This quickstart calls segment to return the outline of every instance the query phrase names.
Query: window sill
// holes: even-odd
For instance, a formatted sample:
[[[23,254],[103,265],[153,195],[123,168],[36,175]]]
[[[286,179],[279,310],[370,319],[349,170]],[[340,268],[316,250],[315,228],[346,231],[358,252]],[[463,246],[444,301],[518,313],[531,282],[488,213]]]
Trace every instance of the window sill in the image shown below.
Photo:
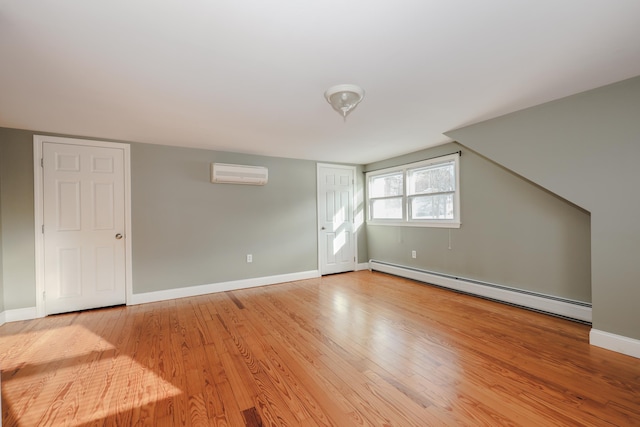
[[[414,221],[410,222],[406,221],[390,221],[374,220],[372,221],[366,221],[367,225],[378,226],[390,226],[413,227],[443,228],[460,228],[462,223],[455,221],[423,221],[425,222]]]

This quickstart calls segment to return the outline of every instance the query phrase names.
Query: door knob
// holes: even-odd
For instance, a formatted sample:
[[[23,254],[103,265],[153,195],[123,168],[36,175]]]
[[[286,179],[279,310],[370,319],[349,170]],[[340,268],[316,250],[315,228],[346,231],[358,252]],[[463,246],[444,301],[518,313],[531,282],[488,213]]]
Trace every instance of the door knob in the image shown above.
[[[118,241],[119,240],[123,238],[123,235],[119,233],[115,235],[115,237]]]
[[[325,230],[325,227],[323,226],[322,225],[321,230]]]

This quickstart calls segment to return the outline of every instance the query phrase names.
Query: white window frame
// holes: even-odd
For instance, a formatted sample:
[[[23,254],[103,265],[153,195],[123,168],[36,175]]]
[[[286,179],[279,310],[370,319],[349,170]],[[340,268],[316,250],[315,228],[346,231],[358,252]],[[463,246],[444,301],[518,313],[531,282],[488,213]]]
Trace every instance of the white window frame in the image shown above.
[[[457,228],[461,227],[460,212],[460,170],[459,153],[439,157],[427,160],[365,173],[367,217],[367,224],[374,225],[399,226],[424,227]],[[408,175],[409,171],[452,162],[454,163],[455,182],[454,203],[454,219],[410,219],[410,201],[413,195],[408,195]],[[371,219],[371,213],[372,211],[371,206],[374,201],[397,197],[370,197],[370,182],[372,178],[392,174],[399,172],[403,173],[402,215],[402,219]]]

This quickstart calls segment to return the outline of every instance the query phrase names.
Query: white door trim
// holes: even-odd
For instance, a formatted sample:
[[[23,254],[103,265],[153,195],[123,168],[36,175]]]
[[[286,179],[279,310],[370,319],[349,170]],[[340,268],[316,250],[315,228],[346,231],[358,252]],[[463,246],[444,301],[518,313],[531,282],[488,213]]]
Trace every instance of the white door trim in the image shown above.
[[[40,135],[34,135],[34,211],[35,251],[36,295],[36,311],[37,317],[45,317],[45,308],[43,296],[45,288],[44,283],[44,242],[42,230],[44,220],[43,205],[43,171],[41,165],[43,154],[43,143],[47,142],[71,145],[76,145],[122,149],[124,154],[125,228],[125,278],[126,300],[128,305],[132,299],[132,260],[131,195],[131,180],[130,145],[122,143]]]
[[[322,267],[320,240],[322,237],[322,232],[319,223],[321,217],[320,206],[320,197],[325,195],[321,195],[321,186],[320,171],[322,167],[344,169],[353,171],[353,215],[352,217],[354,222],[353,227],[353,241],[354,271],[357,270],[358,262],[357,256],[358,252],[358,247],[357,243],[358,239],[358,231],[355,223],[357,208],[357,196],[358,192],[356,186],[356,175],[357,171],[355,166],[325,163],[317,163],[317,234],[317,244],[318,266],[318,270],[321,276],[323,274]]]

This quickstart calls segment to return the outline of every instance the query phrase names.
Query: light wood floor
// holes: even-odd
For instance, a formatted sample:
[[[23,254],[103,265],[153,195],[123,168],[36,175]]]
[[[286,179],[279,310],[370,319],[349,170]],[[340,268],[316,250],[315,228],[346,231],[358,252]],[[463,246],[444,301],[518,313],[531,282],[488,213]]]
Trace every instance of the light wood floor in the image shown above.
[[[226,426],[315,425],[351,426],[512,425],[548,426],[565,425],[628,426],[640,423],[640,360],[588,345],[588,326],[420,284],[379,273],[364,271],[284,284],[130,307],[119,307],[4,324],[0,329],[0,362],[2,369],[2,417],[4,426],[54,426],[213,425]]]

